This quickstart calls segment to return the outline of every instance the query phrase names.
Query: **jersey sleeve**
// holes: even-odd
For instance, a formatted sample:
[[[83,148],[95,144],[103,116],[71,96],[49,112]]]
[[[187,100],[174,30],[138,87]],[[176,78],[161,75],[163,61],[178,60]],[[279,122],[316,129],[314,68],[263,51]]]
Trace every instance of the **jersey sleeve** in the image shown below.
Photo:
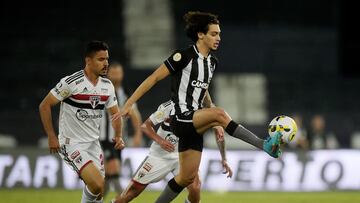
[[[169,118],[170,112],[172,108],[171,104],[171,102],[169,106],[167,103],[163,103],[158,107],[157,111],[151,114],[149,118],[154,125],[160,124],[168,118]]]
[[[70,85],[65,81],[67,77],[63,77],[56,86],[50,91],[52,95],[54,95],[58,100],[62,101],[67,98],[72,94],[72,91]]]
[[[110,92],[109,97],[105,104],[105,106],[107,109],[113,107],[113,106],[118,104],[117,99],[115,92],[114,86],[111,84],[110,88]]]
[[[176,73],[176,72],[181,70],[185,68],[187,64],[188,60],[188,57],[186,57],[186,52],[182,50],[176,50],[173,54],[164,61],[165,66],[167,67],[171,74]]]

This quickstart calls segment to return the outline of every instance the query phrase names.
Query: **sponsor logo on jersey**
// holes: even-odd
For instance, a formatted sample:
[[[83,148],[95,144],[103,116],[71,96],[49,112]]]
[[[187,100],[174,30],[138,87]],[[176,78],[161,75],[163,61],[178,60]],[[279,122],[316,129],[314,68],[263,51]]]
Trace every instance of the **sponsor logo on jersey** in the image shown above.
[[[74,161],[79,164],[82,162],[82,156],[78,156]]]
[[[89,118],[90,119],[97,119],[102,118],[102,114],[94,115],[89,115],[87,111],[83,109],[78,109],[76,113],[76,118],[81,121],[84,121]]]
[[[165,140],[169,141],[170,143],[174,145],[178,143],[179,138],[169,133],[169,134],[166,135]]]
[[[101,99],[101,96],[97,95],[93,95],[95,96],[91,96],[89,97],[90,103],[92,107],[92,108],[96,108],[96,107],[99,103]]]
[[[56,87],[55,86],[54,90],[59,96],[60,94],[60,92],[58,88]]]
[[[205,89],[209,88],[208,87],[208,83],[203,82],[198,80],[193,80],[191,83],[192,86],[195,87]]]
[[[214,72],[215,68],[215,65],[211,64],[210,63],[210,68],[211,72]]]
[[[77,150],[73,152],[70,156],[70,158],[74,160],[76,157],[80,155],[80,152]]]
[[[139,178],[141,178],[145,176],[145,173],[142,171],[140,171],[138,175]]]

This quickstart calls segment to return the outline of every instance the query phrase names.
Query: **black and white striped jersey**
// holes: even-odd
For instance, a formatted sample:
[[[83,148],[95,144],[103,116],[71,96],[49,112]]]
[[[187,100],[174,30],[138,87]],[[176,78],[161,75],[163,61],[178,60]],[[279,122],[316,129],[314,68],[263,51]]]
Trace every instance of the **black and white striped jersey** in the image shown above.
[[[211,53],[205,58],[197,49],[196,45],[194,45],[182,50],[176,50],[164,63],[169,70],[172,76],[171,79],[171,85],[172,101],[175,103],[174,108],[176,110],[171,113],[173,114],[178,114],[193,110],[201,109],[205,93],[208,88],[214,73],[215,69],[218,65],[218,61]]]

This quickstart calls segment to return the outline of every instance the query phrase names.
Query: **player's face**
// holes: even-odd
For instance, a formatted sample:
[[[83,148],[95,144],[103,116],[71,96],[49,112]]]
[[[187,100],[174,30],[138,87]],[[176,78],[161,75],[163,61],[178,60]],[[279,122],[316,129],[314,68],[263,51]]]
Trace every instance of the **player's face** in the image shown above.
[[[110,68],[108,72],[107,77],[111,80],[113,84],[121,84],[121,83],[123,79],[123,68],[121,66],[117,66],[117,67]]]
[[[220,28],[218,24],[210,24],[209,27],[208,31],[204,37],[204,41],[207,46],[211,50],[217,50],[218,47],[221,39],[220,36]]]
[[[109,64],[108,62],[109,58],[109,55],[107,50],[101,50],[97,52],[91,57],[87,57],[86,62],[87,64],[93,72],[97,75],[102,76],[106,76]]]

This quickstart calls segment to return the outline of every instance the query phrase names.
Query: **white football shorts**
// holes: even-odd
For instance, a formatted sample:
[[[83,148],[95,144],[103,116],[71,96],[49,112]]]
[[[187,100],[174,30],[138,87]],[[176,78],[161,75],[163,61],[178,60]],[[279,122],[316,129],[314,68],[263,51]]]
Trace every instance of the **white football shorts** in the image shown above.
[[[178,158],[174,159],[164,159],[157,157],[151,156],[147,156],[144,160],[140,165],[134,175],[133,180],[134,181],[138,183],[146,185],[148,184],[157,182],[161,180],[166,177],[171,172],[174,176],[178,174],[179,170],[179,162]]]
[[[98,140],[95,140],[95,141],[83,143],[60,144],[60,150],[59,154],[66,164],[70,166],[74,171],[80,175],[83,168],[88,164],[92,162],[98,169],[100,173],[104,178],[105,176],[104,161],[104,157],[102,149]]]

